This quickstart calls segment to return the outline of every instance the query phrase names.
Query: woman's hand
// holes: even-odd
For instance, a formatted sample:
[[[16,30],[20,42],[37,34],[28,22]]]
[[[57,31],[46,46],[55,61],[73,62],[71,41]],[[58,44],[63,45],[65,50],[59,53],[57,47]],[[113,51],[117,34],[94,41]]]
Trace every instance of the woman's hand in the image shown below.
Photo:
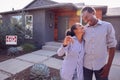
[[[66,36],[63,42],[63,46],[66,47],[68,44],[73,43],[73,38],[70,36]]]

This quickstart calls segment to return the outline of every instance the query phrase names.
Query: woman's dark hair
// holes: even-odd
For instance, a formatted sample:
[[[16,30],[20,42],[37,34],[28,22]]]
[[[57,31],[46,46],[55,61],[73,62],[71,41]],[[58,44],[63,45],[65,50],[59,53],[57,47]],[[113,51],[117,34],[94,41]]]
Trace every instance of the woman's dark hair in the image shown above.
[[[76,23],[70,28],[71,29],[66,32],[66,36],[75,36],[75,34],[74,30],[77,29],[77,25],[81,25],[80,26],[82,25],[80,23]]]
[[[76,29],[76,24],[74,24],[71,28],[71,36],[75,36],[74,30]]]
[[[71,36],[71,31],[67,31],[66,34],[66,36]]]

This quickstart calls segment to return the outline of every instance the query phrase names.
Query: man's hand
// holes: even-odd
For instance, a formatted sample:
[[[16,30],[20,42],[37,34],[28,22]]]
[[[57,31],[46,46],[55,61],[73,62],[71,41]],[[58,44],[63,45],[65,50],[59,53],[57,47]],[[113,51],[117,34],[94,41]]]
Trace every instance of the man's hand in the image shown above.
[[[102,76],[100,77],[106,78],[104,77],[108,77],[110,69],[110,66],[106,64],[103,68],[103,69],[100,74]]]
[[[115,53],[115,47],[111,47],[113,48],[109,48],[108,51],[109,55],[107,64],[103,67],[103,69],[101,73],[101,77],[108,77],[111,65],[112,65],[112,63]]]
[[[66,36],[64,40],[63,45],[66,46],[71,43],[73,43],[73,38],[70,36]]]

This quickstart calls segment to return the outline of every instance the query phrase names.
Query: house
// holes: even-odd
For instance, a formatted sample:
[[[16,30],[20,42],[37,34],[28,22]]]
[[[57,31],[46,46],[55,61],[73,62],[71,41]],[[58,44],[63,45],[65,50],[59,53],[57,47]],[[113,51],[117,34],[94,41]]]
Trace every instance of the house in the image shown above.
[[[120,49],[120,7],[115,7],[117,8],[108,8],[108,10],[106,14],[106,15],[103,16],[103,20],[107,21],[111,23],[112,23],[113,27],[114,26],[116,38],[118,43],[117,45],[117,49]]]
[[[39,47],[40,47],[46,43],[44,42],[55,41],[61,41],[65,37],[65,33],[66,29],[67,29],[76,22],[80,22],[80,11],[83,6],[85,6],[85,4],[83,3],[79,3],[75,4],[71,3],[59,3],[49,0],[34,0],[34,1],[27,5],[27,6],[20,10],[15,10],[7,12],[0,13],[1,16],[2,14],[3,24],[5,26],[7,26],[11,24],[16,24],[16,21],[20,25],[26,29],[30,31],[30,34],[26,34],[28,33],[26,32],[25,38],[30,41],[32,41]],[[98,6],[90,5],[92,6],[96,9],[97,13],[96,16],[100,19],[102,19],[102,17],[105,13],[106,15],[107,7],[108,6]]]
[[[0,14],[0,26],[2,23],[2,16]]]

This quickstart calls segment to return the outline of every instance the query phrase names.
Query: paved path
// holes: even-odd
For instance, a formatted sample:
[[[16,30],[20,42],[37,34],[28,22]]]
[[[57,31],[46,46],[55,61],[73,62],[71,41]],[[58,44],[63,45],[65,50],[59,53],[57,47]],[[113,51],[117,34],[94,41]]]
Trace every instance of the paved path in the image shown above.
[[[43,63],[50,67],[57,69],[60,69],[61,68],[62,60],[57,59],[50,57],[56,54],[56,52],[54,51],[40,50],[39,50],[28,54],[27,54],[17,57],[16,58],[7,60],[0,63],[0,80],[3,80],[22,71],[30,67],[31,66],[32,66],[36,63]],[[53,63],[55,64],[50,64]]]
[[[109,76],[109,80],[120,80],[120,51],[116,51],[114,59],[112,65]],[[94,78],[93,76],[93,80],[97,80]]]
[[[41,63],[45,64],[50,67],[57,69],[60,69],[61,68],[62,60],[51,57],[52,56],[57,53],[54,51],[43,50],[39,50],[28,54],[27,54],[17,57],[16,58],[7,60],[0,63],[0,80],[3,80],[22,71],[25,69],[26,69],[31,66],[32,66],[36,63]],[[110,80],[120,80],[120,51],[116,51],[115,57],[114,59],[110,73],[110,77],[109,75]]]

